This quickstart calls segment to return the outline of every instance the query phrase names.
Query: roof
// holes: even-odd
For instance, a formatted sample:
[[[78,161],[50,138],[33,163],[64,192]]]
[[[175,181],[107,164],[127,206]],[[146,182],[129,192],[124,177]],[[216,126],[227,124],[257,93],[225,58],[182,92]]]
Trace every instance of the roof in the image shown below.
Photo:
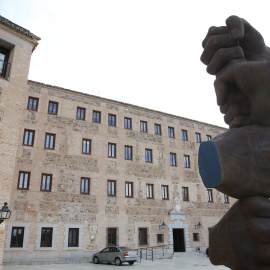
[[[0,15],[0,24],[2,24],[18,32],[31,38],[35,40],[39,40],[42,39],[32,33],[28,30],[12,22],[5,18]]]
[[[93,95],[86,93],[81,92],[68,89],[57,86],[52,85],[39,82],[31,80],[28,80],[28,83],[31,83],[46,87],[52,88],[69,92],[76,94],[81,94],[90,97],[98,99],[105,101],[109,101],[120,104],[125,106],[129,106],[140,109],[146,110],[150,112],[157,113],[169,116],[170,117],[174,117],[189,121],[195,122],[199,124],[202,124],[225,130],[229,130],[228,129],[223,127],[207,123],[196,120],[191,119],[184,117],[179,116],[168,113],[163,112],[143,107],[138,106],[136,105],[123,102],[110,99]]]

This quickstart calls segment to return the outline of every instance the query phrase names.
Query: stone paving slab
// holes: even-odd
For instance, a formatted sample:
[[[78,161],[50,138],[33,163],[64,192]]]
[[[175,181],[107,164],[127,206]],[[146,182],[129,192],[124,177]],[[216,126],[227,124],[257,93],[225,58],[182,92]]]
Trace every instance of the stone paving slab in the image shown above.
[[[33,265],[8,265],[0,267],[1,270],[88,270],[114,270],[118,269],[135,270],[140,270],[144,269],[151,270],[174,270],[178,269],[183,270],[210,270],[214,269],[218,270],[228,270],[229,268],[222,266],[216,266],[212,265],[206,255],[201,253],[195,252],[187,252],[185,253],[181,253],[175,254],[174,258],[172,259],[157,260],[153,262],[144,260],[140,263],[136,262],[134,265],[124,264],[120,266],[105,264],[98,264],[96,265],[91,262],[90,263],[74,264],[55,264]]]

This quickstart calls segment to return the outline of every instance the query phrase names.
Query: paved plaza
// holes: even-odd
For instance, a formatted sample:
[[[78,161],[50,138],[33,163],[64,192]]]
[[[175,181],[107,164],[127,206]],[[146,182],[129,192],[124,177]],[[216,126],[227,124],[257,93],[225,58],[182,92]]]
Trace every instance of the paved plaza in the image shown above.
[[[174,258],[172,259],[157,260],[153,262],[144,260],[140,263],[138,262],[131,266],[127,264],[123,264],[122,266],[118,266],[106,264],[98,264],[96,265],[92,263],[74,264],[58,264],[36,265],[9,265],[0,267],[1,270],[64,270],[113,270],[117,269],[136,270],[142,269],[153,270],[170,270],[175,269],[198,270],[210,270],[214,269],[218,270],[228,270],[229,268],[222,266],[213,266],[210,262],[206,255],[201,253],[195,252],[188,252],[186,253],[181,253],[175,254]]]

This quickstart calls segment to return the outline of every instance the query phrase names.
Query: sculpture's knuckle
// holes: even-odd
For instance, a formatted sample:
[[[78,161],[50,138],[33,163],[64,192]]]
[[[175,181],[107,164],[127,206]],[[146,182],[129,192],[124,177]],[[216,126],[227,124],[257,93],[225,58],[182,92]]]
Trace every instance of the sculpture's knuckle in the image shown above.
[[[216,27],[215,26],[211,26],[208,31],[209,35],[214,35],[216,31]]]

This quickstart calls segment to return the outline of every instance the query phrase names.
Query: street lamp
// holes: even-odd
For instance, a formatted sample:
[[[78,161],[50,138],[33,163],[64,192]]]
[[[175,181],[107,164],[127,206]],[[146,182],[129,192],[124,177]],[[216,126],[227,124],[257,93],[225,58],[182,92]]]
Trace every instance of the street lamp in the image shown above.
[[[0,211],[0,225],[5,219],[9,219],[11,215],[12,210],[11,212],[11,209],[10,211],[7,205],[9,204],[6,202],[5,201],[4,205]]]
[[[166,225],[164,221],[163,222],[160,226],[159,224],[159,229],[165,229],[166,227]]]
[[[202,228],[202,224],[199,222],[196,226],[195,224],[195,229],[201,229]]]

